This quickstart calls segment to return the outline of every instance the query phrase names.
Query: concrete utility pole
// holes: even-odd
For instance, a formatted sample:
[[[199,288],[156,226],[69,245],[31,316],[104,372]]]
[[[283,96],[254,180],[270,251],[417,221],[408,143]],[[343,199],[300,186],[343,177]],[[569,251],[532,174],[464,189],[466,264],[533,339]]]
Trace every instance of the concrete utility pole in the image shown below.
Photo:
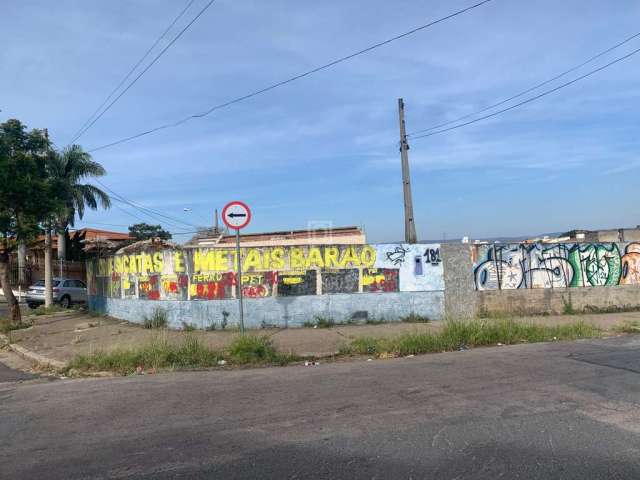
[[[400,136],[400,146],[403,184],[404,205],[405,227],[405,242],[410,243],[416,243],[417,239],[414,219],[410,179],[408,155],[409,146],[408,146],[405,126],[404,113],[404,103],[401,97],[398,101],[399,114]]]
[[[49,218],[45,222],[45,249],[44,253],[45,269],[45,307],[49,307],[53,305],[53,295],[52,288],[53,290],[52,257],[52,247],[51,222]],[[49,147],[48,142],[49,140],[47,128],[44,132],[47,143],[46,150],[49,155]]]

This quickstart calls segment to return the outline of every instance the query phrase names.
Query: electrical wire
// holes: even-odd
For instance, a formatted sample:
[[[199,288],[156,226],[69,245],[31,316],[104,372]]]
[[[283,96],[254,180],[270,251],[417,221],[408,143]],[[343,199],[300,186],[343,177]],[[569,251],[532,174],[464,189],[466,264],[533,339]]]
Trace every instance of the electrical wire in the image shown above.
[[[639,48],[602,66],[576,78],[560,85],[552,89],[543,92],[535,96],[503,109],[467,122],[456,125],[443,129],[430,132],[425,134],[411,137],[414,140],[424,138],[467,126],[489,118],[493,117],[534,101],[557,91],[580,81],[632,56],[640,52],[640,48]]]
[[[72,139],[71,144],[77,140],[88,130],[113,106],[158,60],[191,26],[216,0],[210,0],[204,7],[159,53],[127,86],[124,90],[109,103],[105,109]]]
[[[78,130],[74,134],[71,141],[68,143],[73,143],[78,138],[80,133],[84,128],[106,104],[142,63],[160,42],[187,11],[196,0],[190,0],[187,4],[151,46],[138,61],[129,71],[115,88],[111,92]]]
[[[508,98],[471,113],[462,116],[452,120],[424,129],[414,131],[407,134],[407,137],[411,137],[416,134],[438,129],[458,122],[474,116],[502,105],[522,96],[563,77],[575,71],[614,50],[640,36],[640,31],[609,48],[591,57],[585,61],[551,78]]]
[[[100,180],[96,178],[95,180],[110,193],[114,199],[123,203],[124,203],[157,221],[159,216],[171,221],[172,226],[180,226],[176,224],[182,224],[194,228],[198,228],[198,226],[188,222],[183,221],[175,217],[170,216],[158,211],[134,202],[125,198],[125,197],[119,194],[105,184]],[[160,222],[168,223],[165,219]]]
[[[275,83],[263,88],[214,106],[201,113],[190,115],[174,122],[165,124],[113,142],[90,149],[89,152],[95,152],[151,134],[164,129],[173,128],[185,123],[193,119],[202,118],[209,115],[213,112],[230,106],[275,89],[336,65],[376,49],[395,41],[406,37],[486,4],[493,0],[484,0],[470,6],[395,36],[343,57],[337,59],[279,82]]]

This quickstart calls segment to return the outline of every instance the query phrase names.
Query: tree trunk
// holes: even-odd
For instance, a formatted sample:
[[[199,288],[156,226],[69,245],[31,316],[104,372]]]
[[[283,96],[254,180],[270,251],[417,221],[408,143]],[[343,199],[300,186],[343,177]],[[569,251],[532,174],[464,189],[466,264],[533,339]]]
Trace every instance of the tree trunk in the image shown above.
[[[26,258],[27,248],[26,244],[24,240],[20,240],[18,243],[17,253],[18,263],[18,284],[25,290],[28,286],[27,274],[26,267]]]
[[[52,256],[52,238],[50,225],[47,225],[45,229],[45,300],[45,307],[49,307],[53,305],[53,278],[52,271],[53,273]]]
[[[0,283],[1,283],[5,299],[8,303],[10,318],[10,322],[16,324],[21,324],[21,314],[18,302],[13,294],[11,287],[9,275],[9,257],[7,253],[0,253]]]
[[[66,226],[60,225],[60,228],[58,232],[58,244],[57,246],[58,260],[66,261]]]

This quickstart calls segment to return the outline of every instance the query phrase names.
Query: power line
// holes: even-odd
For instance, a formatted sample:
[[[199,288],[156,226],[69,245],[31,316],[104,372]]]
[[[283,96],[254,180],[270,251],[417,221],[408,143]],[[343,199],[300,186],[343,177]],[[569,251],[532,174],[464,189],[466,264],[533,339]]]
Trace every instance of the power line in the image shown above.
[[[195,1],[196,0],[190,0],[188,3],[150,47],[138,61],[129,71],[115,88],[111,92],[99,106],[76,132],[69,143],[73,143],[81,135],[80,133],[94,117],[104,106],[120,88],[149,55],[160,42],[180,19]]]
[[[170,216],[156,210],[144,206],[127,199],[123,196],[119,194],[105,184],[100,179],[95,179],[97,183],[104,187],[114,198],[116,200],[126,204],[143,213],[157,221],[158,217],[162,217],[172,222],[173,226],[180,226],[175,224],[182,224],[194,228],[198,228],[198,226],[181,220],[175,217]],[[165,219],[160,222],[168,223]]]
[[[172,123],[168,123],[136,134],[89,150],[89,152],[93,152],[108,148],[162,130],[176,127],[192,119],[205,117],[213,112],[262,94],[336,65],[413,34],[479,7],[492,1],[493,0],[485,0],[428,23],[424,24],[413,29],[385,40],[353,53],[284,80],[270,85],[266,87],[214,106],[201,113],[190,115]]]
[[[602,66],[574,79],[549,90],[543,92],[535,96],[501,110],[492,113],[467,122],[462,123],[454,126],[417,136],[412,137],[414,140],[427,137],[457,129],[498,115],[516,108],[541,98],[573,84],[605,69],[640,52],[640,48],[639,48]]]
[[[154,222],[158,222],[166,225],[170,227],[179,228],[185,228],[185,227],[173,222],[169,222],[166,220],[162,219],[154,214],[146,211],[130,203],[126,199],[117,198],[112,196],[113,200],[117,201],[124,205],[128,206],[152,219]],[[144,223],[148,223],[148,220],[141,217],[128,211],[121,207],[115,205],[118,209],[127,214],[135,218],[139,221]]]
[[[613,46],[591,57],[585,61],[551,78],[508,98],[491,105],[484,108],[457,118],[425,129],[417,130],[408,134],[407,137],[411,137],[416,134],[438,129],[458,122],[474,116],[502,105],[533,91],[573,72],[627,43],[640,36],[640,31]]]
[[[83,129],[81,129],[81,132],[72,139],[72,143],[78,139],[90,128],[119,100],[156,62],[190,27],[214,2],[216,0],[210,0],[204,7],[159,53],[128,85],[121,93],[112,100],[102,112]]]

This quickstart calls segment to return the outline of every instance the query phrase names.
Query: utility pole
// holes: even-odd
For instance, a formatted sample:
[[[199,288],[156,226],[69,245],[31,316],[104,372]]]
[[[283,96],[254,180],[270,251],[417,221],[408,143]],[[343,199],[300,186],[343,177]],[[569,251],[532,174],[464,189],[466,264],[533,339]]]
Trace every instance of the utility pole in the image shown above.
[[[401,161],[403,184],[404,208],[405,226],[405,242],[410,243],[417,243],[417,239],[414,219],[410,179],[408,155],[409,146],[408,146],[405,126],[404,111],[404,103],[402,98],[398,98],[400,136],[400,145]]]
[[[45,286],[45,307],[49,307],[53,305],[53,294],[52,290],[53,286],[52,257],[52,246],[51,223],[51,219],[47,218],[45,222],[45,249],[44,253],[45,269],[45,276],[44,280]],[[47,158],[49,155],[49,142],[48,129],[44,129],[44,134],[47,142],[46,149]]]

